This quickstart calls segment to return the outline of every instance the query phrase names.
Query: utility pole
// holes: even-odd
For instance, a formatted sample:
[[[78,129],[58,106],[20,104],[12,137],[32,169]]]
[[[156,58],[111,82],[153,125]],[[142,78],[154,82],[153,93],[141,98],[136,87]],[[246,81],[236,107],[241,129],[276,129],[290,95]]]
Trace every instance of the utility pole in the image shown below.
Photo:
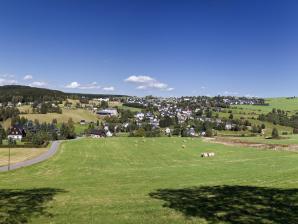
[[[8,140],[8,147],[9,145],[8,150],[8,172],[10,170],[10,166],[11,154],[11,146],[14,142],[14,140],[10,138]]]
[[[10,159],[11,155],[10,157],[11,152],[10,154],[11,150],[10,144],[9,143],[9,147],[8,160],[8,171],[10,171]]]

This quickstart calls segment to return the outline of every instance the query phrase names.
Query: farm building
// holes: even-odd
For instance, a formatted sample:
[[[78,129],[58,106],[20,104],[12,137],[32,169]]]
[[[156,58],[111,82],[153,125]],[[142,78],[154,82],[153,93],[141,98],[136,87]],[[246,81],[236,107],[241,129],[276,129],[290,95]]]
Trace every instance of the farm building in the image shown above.
[[[118,114],[117,109],[111,108],[107,108],[109,109],[104,109],[97,112],[98,115],[105,116],[117,116]]]
[[[104,130],[100,130],[94,129],[90,131],[90,136],[93,138],[99,138],[106,137],[107,136],[105,131]]]

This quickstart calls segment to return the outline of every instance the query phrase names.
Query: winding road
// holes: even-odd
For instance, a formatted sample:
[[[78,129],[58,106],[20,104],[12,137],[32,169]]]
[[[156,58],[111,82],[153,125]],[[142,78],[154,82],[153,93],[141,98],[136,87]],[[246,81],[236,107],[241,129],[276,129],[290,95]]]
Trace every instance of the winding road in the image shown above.
[[[59,141],[53,141],[49,149],[49,150],[42,154],[34,158],[20,162],[13,164],[10,165],[10,170],[14,170],[19,168],[29,166],[43,161],[48,159],[56,153],[58,149],[61,142]],[[0,172],[4,172],[9,170],[7,165],[5,166],[1,166],[0,168]]]

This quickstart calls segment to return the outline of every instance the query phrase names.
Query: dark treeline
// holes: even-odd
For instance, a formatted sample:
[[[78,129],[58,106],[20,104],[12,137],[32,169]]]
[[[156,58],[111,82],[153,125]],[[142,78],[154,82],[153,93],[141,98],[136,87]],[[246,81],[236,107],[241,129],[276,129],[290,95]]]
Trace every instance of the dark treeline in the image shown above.
[[[147,108],[148,106],[147,107],[139,103],[124,103],[123,106],[131,107],[143,109]]]
[[[87,98],[89,99],[102,97],[103,98],[120,98],[126,96],[120,95],[97,94],[91,94],[69,93],[65,93],[61,91],[48,89],[17,85],[8,85],[0,87],[0,102],[6,104],[4,103],[11,102],[15,104],[19,102],[23,103],[34,102],[57,101],[62,101],[68,98],[74,99]]]
[[[44,114],[51,113],[57,113],[62,114],[62,110],[57,104],[53,104],[50,102],[46,102],[48,103],[40,103],[42,104],[35,103],[31,106],[33,106],[33,112],[36,113]]]
[[[67,95],[61,91],[45,89],[43,88],[39,88],[24,86],[8,85],[10,86],[4,86],[0,87],[0,102],[3,103],[11,102],[14,103],[22,102],[22,103],[38,101],[47,101],[58,100],[62,100],[66,99]]]

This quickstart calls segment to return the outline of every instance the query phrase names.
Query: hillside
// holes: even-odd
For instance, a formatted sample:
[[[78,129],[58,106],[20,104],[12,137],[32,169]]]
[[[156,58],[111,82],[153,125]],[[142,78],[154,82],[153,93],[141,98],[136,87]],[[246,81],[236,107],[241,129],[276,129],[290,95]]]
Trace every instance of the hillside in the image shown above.
[[[43,99],[46,100],[50,99],[61,100],[65,99],[67,95],[64,92],[56,90],[52,90],[43,88],[39,88],[27,86],[15,85],[9,85],[5,86],[0,86],[0,102],[10,102],[8,101],[15,102],[30,102]]]
[[[268,106],[250,105],[240,105],[236,106],[239,108],[243,108],[243,109],[257,112],[266,113],[271,112],[273,108],[279,109],[291,112],[292,114],[298,112],[298,98],[293,98],[280,97],[276,98],[267,98],[264,103],[268,103]]]
[[[63,100],[67,98],[79,98],[84,97],[88,98],[105,97],[127,97],[123,95],[100,94],[95,94],[73,93],[66,93],[61,91],[49,89],[18,85],[7,85],[5,86],[0,86],[0,102],[30,102],[38,100]]]

